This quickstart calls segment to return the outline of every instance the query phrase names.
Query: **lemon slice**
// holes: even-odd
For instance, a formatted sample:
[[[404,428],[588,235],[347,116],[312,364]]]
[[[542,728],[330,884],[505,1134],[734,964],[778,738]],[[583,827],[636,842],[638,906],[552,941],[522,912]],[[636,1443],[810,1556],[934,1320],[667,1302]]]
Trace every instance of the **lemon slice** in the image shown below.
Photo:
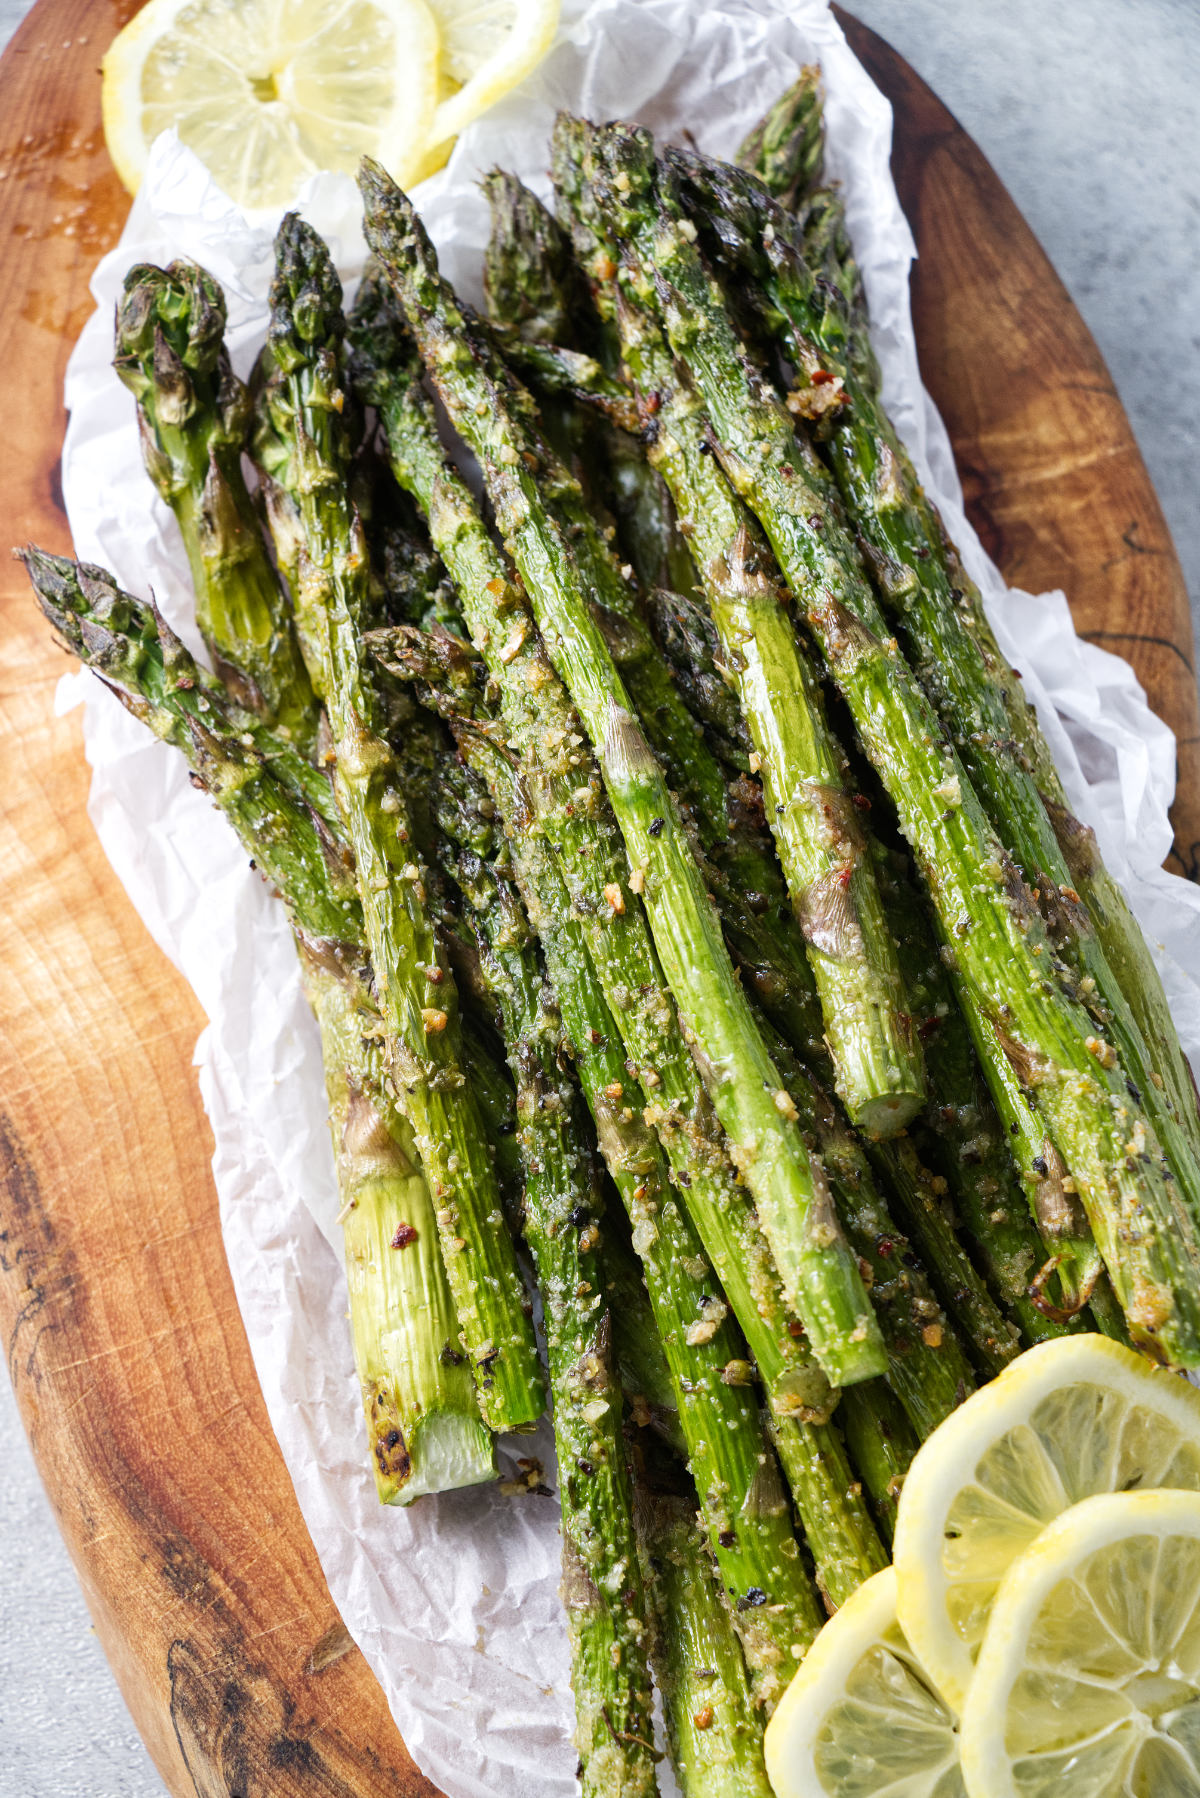
[[[764,1734],[767,1771],[777,1798],[949,1798],[964,1798],[955,1719],[911,1651],[896,1619],[896,1573],[889,1567],[868,1580],[825,1625],[788,1688]]]
[[[430,0],[441,43],[442,92],[434,117],[425,164],[427,168],[445,154],[450,139],[529,74],[551,47],[559,22],[560,0]]]
[[[1011,1567],[997,1593],[962,1721],[962,1763],[970,1798],[1197,1798],[1200,1793],[1200,1496],[1183,1491],[1150,1491],[1089,1498],[1061,1515]]]
[[[436,24],[425,0],[151,0],[115,39],[104,58],[102,101],[107,145],[122,181],[134,193],[140,184],[150,145],[160,132],[173,125],[229,195],[248,208],[265,208],[290,203],[303,180],[318,168],[354,172],[364,152],[381,161],[402,185],[411,180],[426,146],[437,102],[439,45]]]
[[[894,1548],[900,1622],[915,1651],[953,1708],[961,1711],[996,1589],[1010,1564],[1061,1511],[1092,1494],[1156,1487],[1200,1488],[1200,1394],[1179,1378],[1101,1336],[1056,1338],[1029,1351],[949,1416],[917,1454],[902,1489]]]

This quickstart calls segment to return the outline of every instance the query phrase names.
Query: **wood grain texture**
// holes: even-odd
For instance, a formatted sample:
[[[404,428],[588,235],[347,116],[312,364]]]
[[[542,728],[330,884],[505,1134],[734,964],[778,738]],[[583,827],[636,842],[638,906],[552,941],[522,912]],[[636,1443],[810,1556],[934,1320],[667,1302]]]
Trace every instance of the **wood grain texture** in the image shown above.
[[[189,1798],[416,1798],[434,1791],[413,1769],[375,1678],[357,1649],[328,1658],[341,1626],[295,1500],[258,1387],[223,1252],[209,1164],[212,1146],[190,1058],[204,1020],[190,991],[153,945],[108,867],[85,813],[88,780],[77,717],[52,719],[53,686],[66,665],[36,614],[21,570],[5,560],[0,572],[0,905],[6,927],[0,993],[0,1334],[37,1462],[123,1694],[169,1790]],[[6,370],[7,431],[0,447],[0,515],[4,540],[70,548],[58,492],[62,380],[68,351],[91,308],[86,282],[98,257],[116,238],[128,204],[106,160],[99,123],[98,56],[125,16],[103,0],[42,0],[0,62],[0,363]]]
[[[14,565],[0,565],[0,911],[7,925],[0,974],[0,1329],[25,1425],[104,1645],[131,1710],[169,1789],[183,1798],[415,1798],[433,1791],[412,1766],[365,1661],[346,1643],[269,1426],[225,1264],[209,1167],[211,1144],[190,1060],[203,1019],[189,990],[153,946],[107,865],[85,815],[87,781],[77,719],[53,720],[53,685],[64,667]],[[1065,585],[1089,631],[1136,639],[1142,675],[1166,717],[1195,748],[1195,688],[1170,672],[1192,656],[1181,582],[1153,495],[1098,357],[1069,301],[987,167],[936,101],[877,40],[856,29],[854,39],[879,82],[905,106],[897,136],[897,169],[924,254],[916,288],[922,367],[955,437],[974,517],[1008,574],[1028,586]],[[6,540],[69,548],[58,492],[62,378],[68,349],[89,311],[88,274],[117,234],[127,206],[102,150],[97,59],[128,11],[105,0],[40,0],[0,63],[0,365],[9,371],[5,437],[0,446],[0,518]],[[1183,807],[1188,856],[1200,833]]]

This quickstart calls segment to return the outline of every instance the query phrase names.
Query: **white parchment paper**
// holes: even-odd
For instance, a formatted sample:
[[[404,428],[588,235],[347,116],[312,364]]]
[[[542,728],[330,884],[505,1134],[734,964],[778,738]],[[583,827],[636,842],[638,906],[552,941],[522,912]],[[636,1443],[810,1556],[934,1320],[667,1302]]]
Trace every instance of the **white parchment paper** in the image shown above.
[[[93,774],[89,811],[112,863],[155,940],[190,981],[209,1019],[195,1058],[216,1141],[214,1170],[230,1267],[271,1418],[337,1606],[381,1681],[413,1758],[453,1798],[497,1798],[536,1776],[540,1792],[566,1795],[575,1787],[565,1633],[558,1601],[557,1505],[543,1498],[503,1499],[491,1488],[422,1501],[412,1512],[380,1509],[366,1465],[335,1219],[337,1204],[315,1028],[303,1002],[287,925],[217,812],[189,784],[181,757],[147,735],[88,674],[64,677],[59,709],[85,702],[84,735]],[[889,174],[891,109],[853,57],[823,0],[566,0],[559,44],[529,82],[463,135],[448,166],[417,193],[450,277],[476,299],[488,216],[475,181],[498,162],[547,195],[548,139],[556,108],[641,120],[669,139],[689,130],[703,149],[726,155],[807,61],[820,61],[826,78],[830,171],[844,182],[851,231],[867,285],[888,405],[986,598],[997,632],[1038,706],[1076,812],[1091,824],[1157,950],[1187,1050],[1200,1059],[1200,889],[1162,873],[1174,779],[1173,743],[1124,662],[1077,639],[1063,595],[1008,591],[966,522],[945,430],[919,380],[906,285],[914,246]],[[186,561],[173,520],[142,470],[132,400],[111,373],[113,307],[129,265],[187,255],[205,264],[226,286],[234,364],[245,375],[264,336],[274,218],[248,219],[214,187],[197,161],[169,135],[160,140],[119,245],[99,266],[92,285],[98,305],[68,366],[63,488],[78,555],[106,565],[136,594],[153,592],[175,627],[197,648]],[[318,177],[301,207],[329,239],[345,277],[354,278],[363,254],[354,186],[343,178]],[[546,1431],[536,1449],[552,1464]]]

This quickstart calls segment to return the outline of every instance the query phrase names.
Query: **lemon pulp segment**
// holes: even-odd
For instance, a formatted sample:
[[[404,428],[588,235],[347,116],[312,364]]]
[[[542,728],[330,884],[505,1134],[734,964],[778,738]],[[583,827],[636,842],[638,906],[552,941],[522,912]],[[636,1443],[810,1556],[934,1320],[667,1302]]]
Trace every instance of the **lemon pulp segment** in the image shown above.
[[[997,1593],[962,1721],[962,1754],[969,1798],[1196,1798],[1200,1791],[1200,1496],[1180,1490],[1094,1496],[1061,1515],[1011,1567]]]
[[[964,1798],[955,1720],[914,1655],[897,1621],[895,1572],[889,1567],[868,1580],[824,1627],[792,1681],[765,1733],[767,1771],[778,1798],[925,1798]]]
[[[560,0],[430,0],[440,37],[443,87],[432,125],[427,160],[433,162],[444,145],[535,68],[552,45],[559,21]]]
[[[950,1703],[961,1710],[997,1588],[1011,1562],[1066,1508],[1093,1494],[1153,1487],[1200,1489],[1200,1395],[1177,1376],[1155,1367],[1132,1351],[1098,1336],[1060,1338],[1029,1351],[957,1410],[923,1446],[908,1473],[900,1502],[895,1545],[899,1617],[910,1642]]]
[[[378,157],[401,182],[410,181],[427,139],[437,99],[438,32],[424,0],[196,0],[152,0],[112,44],[104,65],[104,118],[110,150],[126,185],[137,189],[150,145],[162,130],[174,126],[231,196],[246,205],[263,207],[289,203],[303,179],[319,168],[353,172],[364,152]]]

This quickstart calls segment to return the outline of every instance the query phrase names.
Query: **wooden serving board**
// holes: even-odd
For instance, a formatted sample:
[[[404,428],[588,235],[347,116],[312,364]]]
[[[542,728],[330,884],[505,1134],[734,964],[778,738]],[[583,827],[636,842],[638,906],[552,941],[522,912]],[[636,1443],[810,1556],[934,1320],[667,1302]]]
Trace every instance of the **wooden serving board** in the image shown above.
[[[368,1666],[341,1628],[271,1431],[226,1269],[209,1166],[211,1141],[190,1060],[203,1019],[192,993],[152,944],[104,859],[84,811],[88,783],[77,718],[53,719],[53,687],[64,667],[15,564],[0,570],[0,914],[6,923],[0,981],[0,1330],[26,1428],[101,1637],[131,1711],[171,1792],[201,1798],[416,1798],[433,1790],[413,1768]],[[1197,704],[1186,593],[1161,513],[1110,380],[1075,308],[990,168],[941,104],[879,38],[846,19],[853,44],[897,109],[896,174],[922,253],[913,289],[922,369],[953,436],[973,520],[1006,574],[1031,591],[1063,585],[1086,635],[1126,652],[1181,743],[1176,865],[1195,875],[1200,836]],[[70,549],[58,484],[64,362],[90,308],[88,275],[118,233],[128,204],[106,160],[99,118],[98,58],[134,5],[106,0],[40,0],[0,63],[0,364],[9,372],[0,471],[0,536]]]

